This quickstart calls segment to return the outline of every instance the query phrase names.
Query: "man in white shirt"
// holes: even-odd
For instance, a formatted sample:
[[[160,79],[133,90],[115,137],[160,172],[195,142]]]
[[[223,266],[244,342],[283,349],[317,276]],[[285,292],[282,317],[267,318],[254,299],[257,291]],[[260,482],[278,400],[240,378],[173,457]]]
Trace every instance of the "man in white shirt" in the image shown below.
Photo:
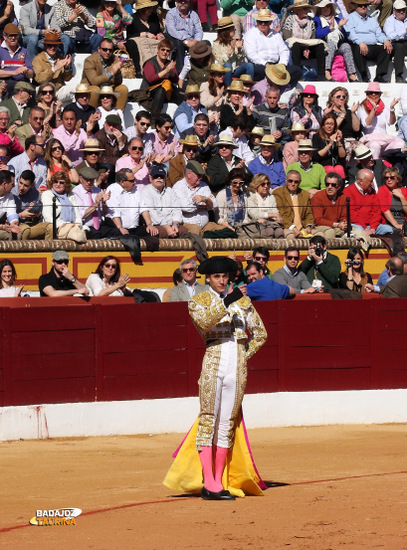
[[[11,192],[14,183],[13,178],[13,174],[9,171],[3,169],[0,173],[0,240],[8,240],[21,239],[21,230],[19,226],[19,217],[16,211],[16,204],[12,193]]]
[[[290,55],[289,48],[284,42],[282,36],[270,28],[273,20],[270,10],[266,9],[262,9],[254,17],[257,22],[257,26],[250,29],[245,35],[244,48],[248,61],[252,62],[255,66],[254,80],[257,81],[264,79],[265,75],[265,69],[268,64],[280,64],[284,65],[291,76],[296,75],[298,71],[297,67],[288,64]]]
[[[178,199],[173,189],[166,186],[166,179],[167,177],[165,165],[161,164],[156,164],[152,166],[149,178],[151,183],[142,189],[141,195],[144,202],[148,207],[153,225],[158,229],[158,234],[159,238],[175,238],[187,233],[187,229],[182,225],[182,214]]]
[[[188,231],[195,234],[202,235],[205,231],[223,229],[223,227],[213,222],[209,222],[209,211],[218,207],[217,202],[208,185],[201,180],[205,173],[199,162],[195,161],[189,161],[186,166],[185,177],[174,185],[173,189],[177,196],[182,212],[182,220]]]

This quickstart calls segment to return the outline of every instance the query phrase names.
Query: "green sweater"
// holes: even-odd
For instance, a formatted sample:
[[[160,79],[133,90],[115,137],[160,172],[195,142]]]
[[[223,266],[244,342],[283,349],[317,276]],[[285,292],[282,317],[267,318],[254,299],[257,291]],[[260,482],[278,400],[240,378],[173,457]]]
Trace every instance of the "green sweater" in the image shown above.
[[[253,9],[254,4],[253,0],[221,0],[220,6],[223,10],[223,15],[224,17],[233,15],[234,13],[240,17],[244,17],[247,13]]]
[[[341,267],[340,261],[338,257],[328,252],[326,257],[320,265],[316,266],[314,260],[307,257],[299,266],[299,270],[305,274],[311,284],[315,278],[322,281],[325,289],[337,288]]]
[[[326,188],[325,184],[325,180],[326,172],[323,166],[317,163],[313,163],[310,169],[306,171],[302,168],[299,162],[295,162],[287,166],[286,174],[291,170],[297,170],[301,175],[301,182],[299,187],[304,190],[317,189],[321,190]]]

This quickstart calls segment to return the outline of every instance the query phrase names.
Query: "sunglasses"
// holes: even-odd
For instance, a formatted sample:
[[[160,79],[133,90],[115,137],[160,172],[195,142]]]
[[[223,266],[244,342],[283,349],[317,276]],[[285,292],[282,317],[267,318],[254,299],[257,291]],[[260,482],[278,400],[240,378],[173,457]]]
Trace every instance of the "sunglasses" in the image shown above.
[[[62,259],[63,260],[58,260],[54,262],[58,264],[58,265],[62,265],[63,264],[68,265],[69,261],[70,260]]]
[[[382,93],[383,92],[378,92],[370,91],[365,93],[367,94],[365,95],[381,95]]]
[[[105,263],[103,267],[114,269],[118,268],[117,267],[117,264],[115,263],[113,264]]]
[[[244,185],[245,182],[242,180],[233,180],[232,179],[231,184],[236,185]]]
[[[166,130],[171,130],[173,126],[171,125],[167,126],[163,126],[162,128]]]
[[[129,180],[128,178],[127,180],[123,180],[129,183],[134,183],[135,181],[135,179]]]
[[[294,260],[298,261],[299,260],[299,256],[295,256],[289,255],[287,257],[288,260]]]
[[[338,186],[338,184],[337,183],[327,182],[326,183],[326,187],[330,187],[337,188]]]
[[[7,160],[7,156],[0,156],[0,160],[3,161]]]
[[[184,144],[184,150],[187,151],[195,151],[197,150],[197,146],[185,146]]]
[[[143,151],[144,149],[144,147],[134,146],[135,147],[131,147],[132,152],[133,151],[137,150],[138,151]]]
[[[53,95],[54,93],[54,91],[52,90],[42,90],[41,93],[43,95]]]
[[[396,176],[384,176],[384,179],[396,179]]]
[[[305,97],[311,98],[315,97],[315,94],[309,93],[303,93],[305,94],[301,94]]]
[[[55,184],[62,185],[66,185],[66,182],[63,180],[56,180],[58,181],[54,181],[53,184],[54,186]]]
[[[287,182],[292,183],[300,183],[300,180],[292,179],[287,179]]]
[[[335,95],[334,98],[339,99],[346,99],[346,95]]]
[[[182,271],[184,273],[190,272],[194,272],[197,270],[194,268],[183,268]]]
[[[192,94],[188,94],[187,96],[187,99],[191,99],[198,98],[198,99],[200,98],[200,94],[196,93]]]
[[[140,122],[138,123],[142,126],[148,126],[151,124],[148,122]]]
[[[262,183],[258,186],[267,186],[267,188],[270,184],[271,183],[267,181]]]
[[[44,120],[44,118],[42,117],[32,117],[32,120],[37,121],[43,122]]]
[[[60,150],[62,151],[62,149],[63,151],[62,146],[58,146],[60,145],[56,146],[54,146],[50,149],[53,151]]]
[[[267,257],[256,256],[254,259],[259,262],[262,261],[266,262],[267,261]]]
[[[103,52],[108,53],[108,52],[113,53],[114,50],[111,48],[104,48],[102,47],[100,48]]]
[[[35,145],[39,146],[44,149],[45,148],[45,144],[43,143],[41,143],[35,142]]]

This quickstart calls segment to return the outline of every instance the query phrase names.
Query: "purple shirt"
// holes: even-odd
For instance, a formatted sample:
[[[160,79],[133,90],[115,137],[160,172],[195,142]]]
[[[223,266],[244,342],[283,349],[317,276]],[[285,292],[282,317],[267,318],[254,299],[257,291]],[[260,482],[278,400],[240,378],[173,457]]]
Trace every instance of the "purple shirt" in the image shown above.
[[[85,142],[88,137],[86,132],[82,129],[80,129],[79,137],[77,136],[75,130],[72,134],[68,132],[62,124],[59,127],[53,130],[53,135],[56,139],[60,140],[64,147],[66,155],[67,155],[75,166],[79,165],[83,160],[83,152],[79,150],[84,148]]]
[[[16,68],[25,66],[29,68],[27,69],[33,70],[32,63],[25,48],[19,46],[13,55],[6,46],[5,42],[3,41],[0,47],[0,69],[4,70],[11,71],[15,70]],[[15,80],[25,80],[25,76],[22,74],[18,74],[20,75],[9,76]]]
[[[139,191],[143,191],[141,190],[150,183],[149,178],[149,171],[145,162],[141,168],[135,174],[136,181]],[[137,165],[130,155],[128,156],[119,158],[116,164],[115,169],[116,173],[123,168],[128,168],[133,170]]]

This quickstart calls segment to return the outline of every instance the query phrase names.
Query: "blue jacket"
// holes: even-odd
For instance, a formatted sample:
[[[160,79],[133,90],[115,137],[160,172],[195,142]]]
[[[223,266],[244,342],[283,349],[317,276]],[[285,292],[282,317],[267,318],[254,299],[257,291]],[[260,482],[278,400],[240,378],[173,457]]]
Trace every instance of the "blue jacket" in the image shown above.
[[[247,294],[252,300],[256,300],[263,301],[267,300],[284,299],[288,297],[290,291],[288,286],[280,284],[271,279],[267,277],[263,277],[262,279],[252,282],[247,285]]]
[[[271,183],[271,188],[279,187],[285,184],[285,177],[284,168],[282,162],[274,160],[268,165],[264,163],[259,159],[263,158],[260,156],[255,158],[254,160],[249,163],[248,168],[254,176],[258,173],[262,173],[266,174],[269,178]]]
[[[199,113],[207,114],[207,109],[201,104],[200,104],[197,112],[185,101],[183,101],[176,110],[174,116],[175,132],[174,132],[177,137],[184,139],[186,130],[192,127],[194,122],[195,116]],[[181,115],[186,115],[187,125],[180,123],[179,119],[177,123],[177,118]]]

